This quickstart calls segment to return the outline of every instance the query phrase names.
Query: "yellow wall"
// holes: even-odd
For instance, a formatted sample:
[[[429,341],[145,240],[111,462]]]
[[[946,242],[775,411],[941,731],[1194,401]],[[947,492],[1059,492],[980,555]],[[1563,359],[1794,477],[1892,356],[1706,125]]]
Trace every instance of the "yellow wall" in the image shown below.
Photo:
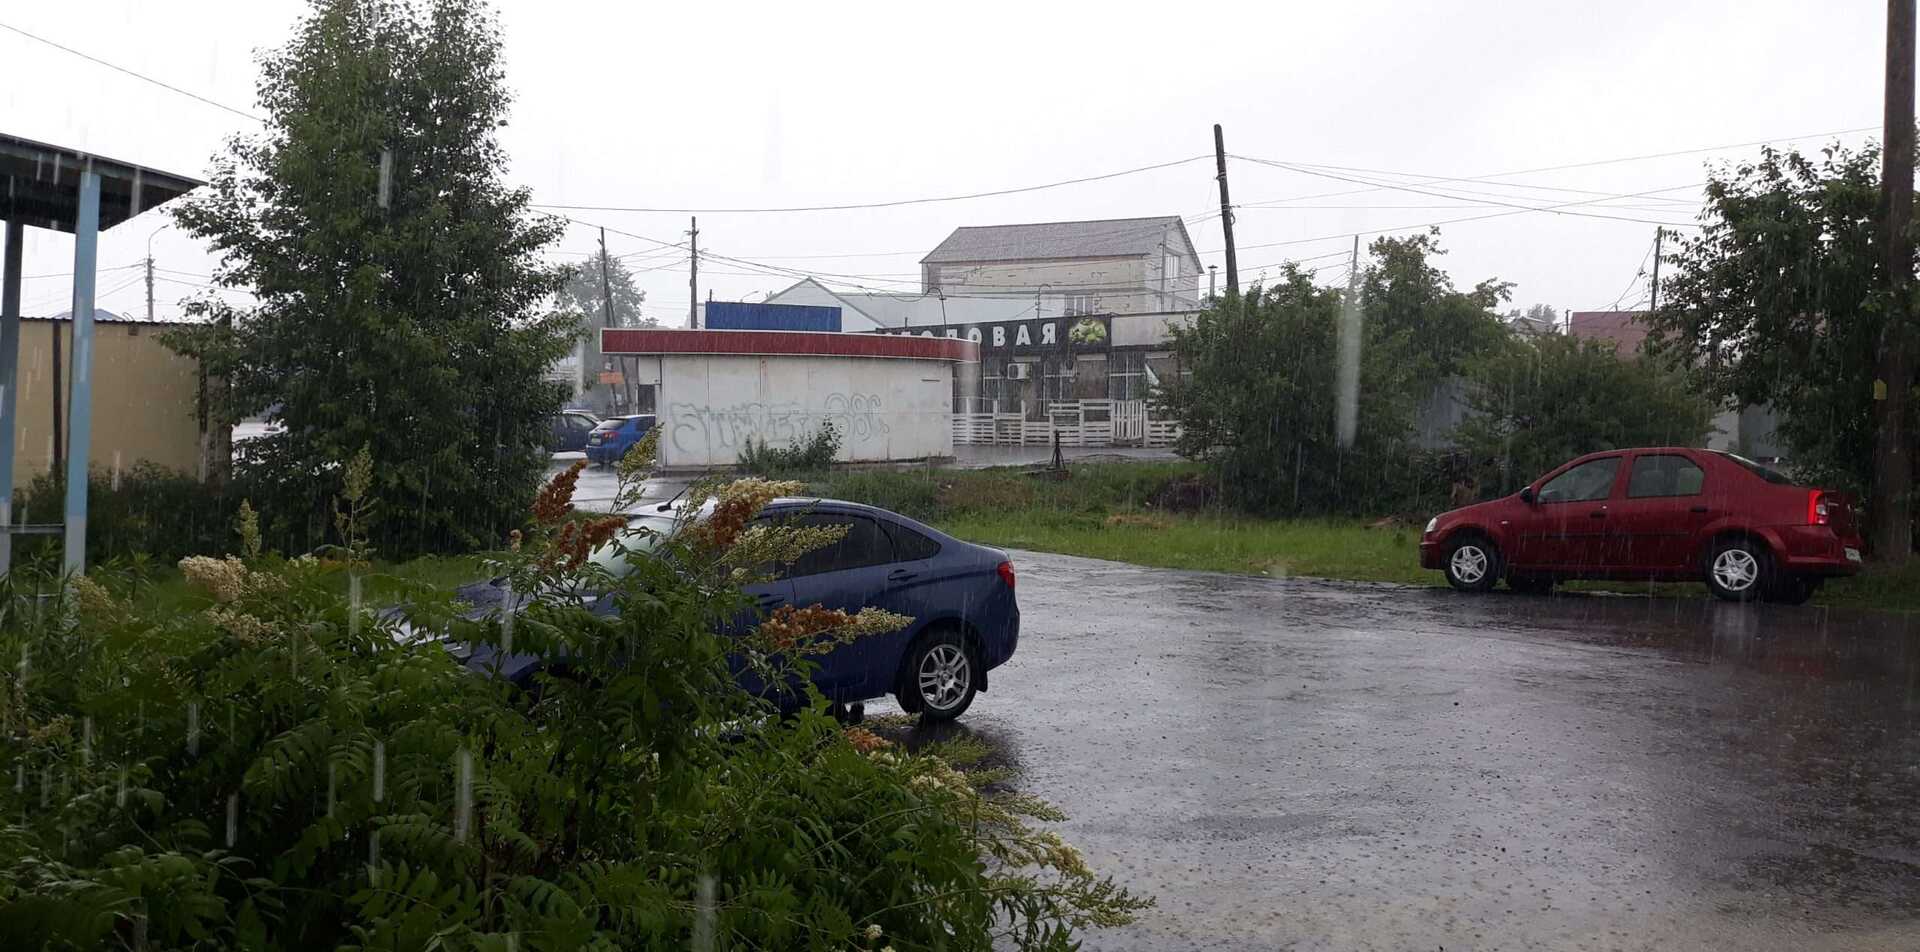
[[[159,339],[167,325],[102,322],[95,324],[95,354],[93,364],[91,466],[110,472],[116,464],[125,469],[144,459],[186,474],[200,474],[200,436],[194,401],[199,386],[197,363],[168,349]],[[62,388],[72,384],[70,322],[23,319],[18,367],[22,390],[16,421],[14,478],[17,493],[32,479],[49,471],[53,425],[52,349],[55,327],[60,332]],[[63,441],[69,439],[62,420]],[[70,411],[63,397],[62,413]]]

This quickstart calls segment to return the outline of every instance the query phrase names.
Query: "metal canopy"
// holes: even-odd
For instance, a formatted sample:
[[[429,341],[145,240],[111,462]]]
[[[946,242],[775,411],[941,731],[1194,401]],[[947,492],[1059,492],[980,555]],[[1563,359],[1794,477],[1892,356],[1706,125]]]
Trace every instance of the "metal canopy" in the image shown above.
[[[80,186],[83,173],[89,169],[100,176],[98,230],[106,230],[206,183],[202,181],[125,162],[0,133],[0,218],[29,226],[74,233],[80,212]]]
[[[98,233],[203,184],[199,180],[0,133],[0,217],[5,219],[4,261],[0,263],[0,576],[11,570],[11,535],[51,528],[12,525],[13,470],[17,420],[21,266],[24,228],[30,226],[66,232],[75,235],[72,318],[72,367],[67,422],[66,498],[62,571],[76,576],[84,571],[90,453],[92,365]]]

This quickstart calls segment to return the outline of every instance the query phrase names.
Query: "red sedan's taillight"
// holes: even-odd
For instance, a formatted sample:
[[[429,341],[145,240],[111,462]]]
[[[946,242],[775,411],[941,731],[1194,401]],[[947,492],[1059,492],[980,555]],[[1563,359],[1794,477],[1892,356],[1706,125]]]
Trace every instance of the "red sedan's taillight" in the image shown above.
[[[1808,496],[1807,525],[1830,525],[1830,509],[1824,492],[1817,490],[1810,490]]]
[[[1010,561],[1003,561],[997,565],[997,575],[1009,589],[1014,589],[1016,585],[1016,576],[1014,568]]]

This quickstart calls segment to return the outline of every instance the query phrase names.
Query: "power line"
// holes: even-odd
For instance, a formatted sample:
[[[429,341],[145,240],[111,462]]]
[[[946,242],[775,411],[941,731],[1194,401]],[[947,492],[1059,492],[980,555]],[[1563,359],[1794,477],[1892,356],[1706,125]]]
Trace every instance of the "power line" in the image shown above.
[[[1563,210],[1573,205],[1594,204],[1610,200],[1608,197],[1581,202],[1572,202],[1553,205],[1535,205],[1489,200],[1483,203],[1528,211],[1546,211],[1551,213],[1646,223],[1674,227],[1691,227],[1690,223],[1683,223],[1626,216],[1608,215],[1595,212],[1576,212]],[[1406,184],[1388,183],[1315,170],[1306,167],[1264,160],[1251,160],[1303,174],[1440,198],[1459,198],[1460,196],[1441,191],[1423,189]],[[1698,187],[1695,183],[1683,185],[1620,197],[1642,197],[1660,192]]]
[[[1646,274],[1646,266],[1653,253],[1654,243],[1650,242],[1642,260],[1637,267],[1635,273],[1627,285],[1606,310],[1613,311],[1618,310],[1620,304]]]
[[[124,67],[115,64],[6,23],[0,23],[1,28],[26,38],[52,47],[131,77],[251,120],[263,123],[267,121],[261,117]]]
[[[1498,172],[1478,176],[1456,177],[1434,176],[1416,184],[1432,184],[1448,181],[1484,182],[1488,179],[1601,166],[1606,165],[1707,153],[1755,146],[1877,131],[1882,127],[1876,125],[1825,132],[1655,153],[1645,154]],[[1237,155],[1232,157],[1259,163],[1286,167],[1285,163]],[[1306,196],[1300,198],[1329,197],[1357,192],[1340,192]],[[1343,169],[1337,166],[1313,166],[1320,168],[1332,168],[1347,171],[1366,171],[1357,169]],[[1411,174],[1407,173],[1383,173],[1388,174]]]
[[[1420,180],[1403,184],[1418,185],[1461,182],[1488,185],[1501,188],[1556,192],[1620,198],[1629,197],[1619,193],[1599,190],[1498,181],[1495,176],[1459,177],[1303,163],[1281,163],[1274,160],[1254,159],[1236,156],[1246,161],[1294,170],[1294,166],[1315,169],[1327,169],[1371,175],[1387,175]],[[1247,205],[1274,206],[1317,198],[1362,194],[1382,190],[1384,185],[1360,189],[1353,189],[1251,203]],[[1525,197],[1499,193],[1479,191],[1454,184],[1449,191],[1500,198],[1520,198]],[[1660,201],[1678,204],[1696,204],[1684,199],[1660,199]]]
[[[65,277],[72,277],[75,272],[60,272],[58,273],[49,273],[25,275],[21,276],[23,280],[43,279]],[[143,260],[124,265],[96,269],[95,274],[101,274],[143,266]]]
[[[958,201],[1025,193],[1065,186],[1104,180],[1177,166],[1210,157],[1205,154],[1126,170],[1036,185],[956,195],[864,203],[793,207],[747,208],[679,208],[616,206],[548,203],[533,203],[533,207],[549,209],[649,213],[708,214],[789,213],[873,209]]]

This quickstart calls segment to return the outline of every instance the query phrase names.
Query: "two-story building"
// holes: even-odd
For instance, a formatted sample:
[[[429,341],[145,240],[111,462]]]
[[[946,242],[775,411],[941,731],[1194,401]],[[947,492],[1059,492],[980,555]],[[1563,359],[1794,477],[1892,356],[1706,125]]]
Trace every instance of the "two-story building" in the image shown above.
[[[1069,315],[1162,313],[1197,310],[1200,262],[1183,222],[1177,215],[1145,218],[959,227],[921,261],[923,291],[953,296],[988,296],[1029,297],[1058,302],[1059,312]]]
[[[1047,442],[1056,428],[1072,443],[1166,441],[1174,430],[1170,421],[1150,422],[1147,399],[1152,387],[1181,373],[1168,344],[1171,324],[1191,319],[1200,306],[1199,277],[1203,270],[1185,226],[1178,216],[957,228],[922,260],[922,292],[839,291],[808,278],[767,298],[766,303],[840,308],[843,331],[967,339],[979,345],[980,362],[959,367],[953,379],[956,442]]]

